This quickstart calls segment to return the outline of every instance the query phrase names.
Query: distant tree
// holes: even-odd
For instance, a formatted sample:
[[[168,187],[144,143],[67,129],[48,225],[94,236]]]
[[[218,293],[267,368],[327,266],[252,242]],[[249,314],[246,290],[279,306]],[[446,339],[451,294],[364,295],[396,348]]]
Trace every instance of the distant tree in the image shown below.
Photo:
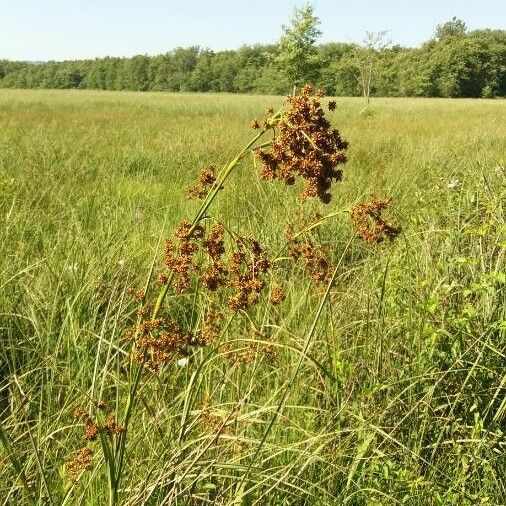
[[[438,24],[436,28],[435,34],[436,40],[443,40],[448,39],[454,37],[461,37],[465,35],[467,30],[467,27],[464,21],[454,16],[451,20],[443,24]]]
[[[320,63],[316,41],[320,37],[321,33],[318,27],[320,22],[314,13],[314,6],[309,3],[304,6],[296,9],[289,26],[283,26],[283,32],[279,46],[279,53],[275,59],[275,63],[278,69],[282,72],[289,82],[295,86],[299,86],[308,82],[313,82],[317,76]]]
[[[105,72],[104,81],[105,87],[109,90],[113,90],[117,89],[117,77],[118,69],[121,63],[121,58],[109,58],[108,61]]]
[[[483,96],[490,97],[504,94],[504,78],[506,67],[506,45],[497,44],[494,39],[481,35],[470,34],[464,37],[458,37],[439,42],[432,49],[430,55],[430,62],[432,70],[432,80],[438,88],[438,95],[445,97],[478,97]]]
[[[369,104],[373,78],[377,71],[380,60],[385,50],[391,43],[386,37],[387,31],[380,31],[378,32],[367,32],[366,36],[362,44],[357,46],[347,59],[343,61],[343,67],[351,68],[353,75],[359,86],[362,94],[367,104]]]
[[[210,90],[218,92],[231,92],[235,91],[234,86],[234,81],[240,70],[240,57],[236,51],[223,51],[216,53],[211,62],[213,78],[210,84]]]
[[[355,49],[355,45],[348,43],[326,43],[319,46],[318,50],[320,62],[320,66],[317,84],[318,88],[322,89],[327,95],[353,95],[356,88],[356,83],[351,75],[351,86],[346,85],[349,76],[340,73],[340,62],[345,58]],[[348,94],[345,89],[348,88]]]
[[[286,93],[288,89],[292,86],[290,82],[283,74],[280,77],[279,70],[273,65],[267,66],[262,69],[260,75],[258,75],[254,82],[255,84],[255,92],[262,94],[267,94],[280,95]]]
[[[129,71],[130,77],[130,84],[129,88],[136,91],[145,91],[149,89],[149,66],[150,60],[148,56],[144,55],[137,55],[130,59]]]
[[[254,93],[257,89],[257,79],[261,74],[263,69],[271,59],[271,54],[275,53],[274,48],[258,45],[253,46],[242,46],[237,52],[239,59],[239,68],[237,73],[234,78],[233,87],[234,91],[241,93]]]
[[[211,84],[214,80],[213,65],[212,65],[215,53],[209,49],[205,49],[200,52],[194,68],[189,77],[187,87],[188,91],[203,92],[211,91]]]

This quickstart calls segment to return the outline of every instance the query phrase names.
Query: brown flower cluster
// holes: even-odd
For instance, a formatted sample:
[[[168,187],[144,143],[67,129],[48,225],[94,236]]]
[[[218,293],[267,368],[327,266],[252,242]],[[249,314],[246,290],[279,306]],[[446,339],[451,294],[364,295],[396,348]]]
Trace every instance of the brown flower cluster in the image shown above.
[[[271,144],[270,151],[257,150],[256,154],[262,164],[261,175],[265,180],[276,179],[281,179],[287,184],[294,184],[297,176],[302,177],[306,182],[306,187],[302,195],[303,198],[318,197],[323,203],[328,203],[332,197],[329,191],[333,181],[341,181],[343,172],[335,167],[346,162],[345,150],[348,144],[341,137],[338,131],[332,128],[320,104],[321,93],[314,96],[311,86],[305,86],[299,95],[291,95],[287,97],[288,107],[277,124],[278,132]]]
[[[271,292],[269,301],[271,305],[275,306],[280,304],[286,299],[286,295],[282,288],[278,285],[274,285],[271,289]]]
[[[392,199],[390,198],[378,198],[372,197],[369,202],[357,204],[351,211],[351,219],[357,231],[357,236],[369,244],[377,244],[383,242],[385,238],[393,240],[401,233],[401,228],[394,225],[382,218],[383,211],[387,209]]]
[[[223,315],[212,302],[207,308],[199,329],[192,331],[184,330],[177,322],[168,322],[163,318],[159,318],[145,321],[141,324],[138,337],[135,343],[136,351],[133,357],[154,372],[159,371],[163,364],[167,363],[178,357],[188,356],[192,347],[209,345],[220,336]]]
[[[115,413],[109,413],[106,418],[103,427],[104,432],[111,437],[113,436],[117,436],[124,432],[125,428],[117,423]]]
[[[204,230],[202,226],[198,225],[192,228],[191,224],[186,221],[182,221],[176,229],[175,233],[176,241],[167,240],[165,244],[165,250],[164,265],[173,273],[174,277],[173,283],[175,287],[182,292],[186,291],[189,287],[191,276],[191,272],[196,270],[197,266],[193,259],[199,248],[199,241],[204,237]]]
[[[235,291],[228,299],[228,306],[235,311],[246,309],[258,303],[260,294],[265,286],[263,275],[269,270],[271,265],[266,253],[257,240],[249,238],[238,238],[236,241],[236,249],[232,254],[229,263],[228,270],[229,276],[228,285]]]
[[[99,426],[97,422],[91,418],[87,418],[84,423],[85,432],[83,436],[83,439],[89,441],[93,441],[98,437],[99,431]]]
[[[93,451],[89,447],[85,447],[80,450],[78,454],[74,456],[71,460],[67,462],[66,466],[68,479],[74,484],[76,484],[78,480],[80,475],[83,471],[90,470],[93,468]]]
[[[82,420],[84,424],[84,432],[83,439],[87,441],[95,441],[101,432],[111,437],[122,433],[125,429],[120,425],[116,423],[116,417],[114,413],[109,413],[106,418],[105,422],[101,428],[98,422],[81,406],[77,406],[74,411],[73,416],[76,420]],[[96,404],[97,408],[102,411],[106,410],[105,404],[101,402]]]
[[[311,280],[318,284],[324,284],[328,282],[332,274],[332,266],[325,253],[321,245],[318,245],[309,240],[303,242],[296,241],[290,245],[289,251],[294,260],[302,260]]]
[[[246,309],[258,303],[259,296],[265,285],[263,275],[271,268],[266,252],[256,239],[238,237],[235,241],[235,249],[226,260],[222,259],[225,253],[224,230],[223,225],[215,224],[211,228],[207,238],[203,241],[203,245],[208,255],[210,260],[202,275],[202,282],[207,289],[214,291],[220,287],[227,287],[232,289],[234,293],[228,297],[228,306],[234,310]]]
[[[143,301],[145,296],[144,289],[140,288],[135,288],[129,287],[127,290],[127,294],[132,297],[132,299],[139,303]]]
[[[267,254],[258,241],[252,238],[235,237],[235,245],[230,253],[226,254],[225,239],[225,228],[219,223],[213,224],[206,233],[203,227],[183,221],[175,231],[175,239],[166,241],[164,263],[172,277],[175,288],[182,292],[187,292],[192,281],[199,283],[209,291],[214,292],[222,288],[217,297],[224,294],[229,308],[235,311],[248,309],[259,302],[260,296],[265,287],[265,275],[271,267]],[[195,330],[185,330],[178,323],[161,318],[150,318],[143,309],[140,313],[142,321],[136,334],[135,351],[134,358],[155,372],[163,365],[178,356],[187,356],[193,346],[204,346],[210,344],[220,335],[223,315],[212,301],[206,308],[201,324]],[[284,300],[284,295],[279,288],[271,294],[271,303],[278,304]],[[199,262],[195,260],[199,252]]]
[[[307,237],[303,240],[294,236],[293,232],[294,224],[289,224],[285,234],[288,244],[288,250],[289,254],[293,260],[302,262],[309,275],[310,279],[317,284],[326,284],[332,276],[333,269],[332,265],[325,252],[322,245],[316,244],[311,238]]]
[[[193,186],[188,189],[187,194],[188,199],[203,199],[207,195],[209,191],[216,181],[215,167],[209,166],[202,171],[199,176],[196,182]]]
[[[163,317],[143,322],[140,329],[140,334],[136,341],[136,351],[134,358],[145,365],[152,371],[158,371],[163,364],[170,361],[177,356],[186,356],[189,352],[188,348],[192,345],[193,337],[192,333],[182,329],[176,322],[166,322]]]
[[[82,421],[84,425],[84,433],[82,437],[85,441],[91,442],[96,440],[101,433],[110,437],[117,436],[124,432],[125,428],[116,422],[116,415],[112,412],[107,415],[104,423],[101,427],[98,422],[90,415],[86,409],[81,406],[77,406],[74,410],[72,415],[74,419]],[[87,446],[80,450],[78,454],[68,461],[66,465],[68,478],[73,484],[77,483],[79,477],[82,472],[93,468],[93,450]],[[104,412],[108,409],[103,401],[94,402],[97,409]]]
[[[225,232],[224,227],[220,224],[213,224],[210,229],[208,236],[203,242],[203,246],[209,257],[210,261],[203,273],[202,277],[202,281],[204,285],[208,290],[213,291],[217,290],[220,286],[224,286],[227,282],[228,272],[222,260],[222,257],[225,252],[224,233]]]
[[[192,275],[198,276],[203,285],[210,291],[216,291],[221,287],[232,289],[233,293],[228,298],[228,306],[234,310],[246,309],[258,303],[260,294],[265,287],[264,274],[269,270],[271,265],[266,252],[257,240],[251,238],[237,237],[235,241],[235,249],[225,258],[226,249],[224,237],[225,229],[221,224],[212,224],[207,235],[200,225],[192,228],[188,222],[181,222],[176,231],[177,242],[171,241],[166,241],[164,264],[174,276],[174,286],[183,293],[189,289]],[[199,250],[203,250],[207,254],[208,261],[198,263],[193,259]]]

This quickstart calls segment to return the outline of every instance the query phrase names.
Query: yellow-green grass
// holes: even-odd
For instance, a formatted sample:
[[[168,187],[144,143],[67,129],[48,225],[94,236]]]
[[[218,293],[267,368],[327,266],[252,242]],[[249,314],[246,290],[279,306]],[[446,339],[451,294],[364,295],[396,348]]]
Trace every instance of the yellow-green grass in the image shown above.
[[[286,224],[314,211],[343,211],[372,194],[393,197],[390,218],[402,225],[403,233],[395,243],[370,247],[356,239],[346,212],[326,223],[317,234],[339,266],[335,283],[321,313],[316,313],[325,289],[312,287],[302,269],[285,261],[278,274],[289,297],[274,309],[265,305],[237,318],[215,345],[195,352],[186,365],[170,364],[157,376],[146,375],[128,435],[124,475],[120,484],[119,504],[333,505],[412,504],[506,504],[506,413],[505,232],[504,223],[506,128],[506,100],[374,99],[367,110],[360,99],[340,99],[331,120],[350,144],[342,182],[335,185],[331,204],[299,203],[300,188],[260,180],[252,159],[244,160],[221,193],[212,214],[243,235],[253,235],[275,252],[281,245]],[[84,445],[81,425],[71,417],[74,407],[102,397],[119,417],[124,412],[129,380],[125,371],[131,344],[124,336],[137,310],[126,290],[142,286],[153,260],[160,264],[163,241],[178,222],[194,213],[198,204],[186,200],[183,193],[204,166],[225,164],[255,133],[248,127],[253,117],[261,118],[267,106],[279,107],[283,98],[228,95],[29,90],[0,90],[0,409],[1,415],[0,504],[83,504],[106,504],[109,499],[107,469],[98,443],[93,443],[96,467],[72,487],[65,475],[65,465]],[[260,335],[253,328],[269,337],[278,352],[273,360],[259,351],[249,363],[230,360]],[[192,301],[172,293],[167,300],[168,309],[184,319]],[[301,352],[315,318],[316,326],[299,370]]]

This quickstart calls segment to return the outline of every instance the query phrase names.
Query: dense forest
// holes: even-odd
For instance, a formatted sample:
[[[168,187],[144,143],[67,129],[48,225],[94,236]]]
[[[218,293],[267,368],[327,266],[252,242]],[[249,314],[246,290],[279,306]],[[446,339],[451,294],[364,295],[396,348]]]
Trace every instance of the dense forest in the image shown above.
[[[301,78],[324,90],[329,95],[352,96],[365,94],[364,73],[367,74],[370,95],[380,96],[445,97],[478,97],[489,98],[506,96],[506,30],[485,29],[469,31],[461,20],[454,19],[437,27],[433,38],[415,49],[384,43],[382,37],[366,39],[363,44],[341,43],[328,43],[317,45],[313,64]],[[244,46],[236,50],[216,51],[199,47],[179,48],[158,56],[137,55],[130,58],[109,57],[91,60],[35,63],[0,60],[0,87],[19,88],[67,88],[145,91],[149,90],[283,94],[292,88],[293,82],[279,66],[280,44]]]

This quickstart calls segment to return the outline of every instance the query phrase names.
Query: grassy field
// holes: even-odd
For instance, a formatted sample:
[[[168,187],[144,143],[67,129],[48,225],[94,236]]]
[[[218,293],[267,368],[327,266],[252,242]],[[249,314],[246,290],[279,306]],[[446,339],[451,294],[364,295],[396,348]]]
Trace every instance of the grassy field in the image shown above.
[[[302,266],[281,259],[276,275],[288,297],[275,308],[262,301],[256,308],[231,316],[215,342],[194,350],[187,360],[172,360],[157,375],[144,371],[126,435],[101,436],[91,444],[94,465],[73,483],[68,479],[69,463],[85,445],[82,423],[72,415],[78,405],[100,417],[111,415],[123,424],[132,385],[129,330],[136,321],[137,304],[129,292],[144,285],[153,260],[157,270],[163,256],[163,243],[181,220],[194,216],[199,204],[185,199],[185,191],[205,165],[223,166],[252,138],[251,119],[282,103],[279,97],[106,92],[0,90],[0,504],[176,505],[506,505],[506,299],[505,294],[506,100],[375,99],[366,113],[359,99],[337,99],[337,110],[328,116],[350,144],[342,182],[335,184],[331,204],[298,201],[299,188],[261,180],[251,158],[244,159],[219,195],[211,213],[232,230],[255,237],[272,252],[280,249],[287,224],[315,212],[339,213],[316,230],[312,236],[327,249],[337,270],[331,290],[311,284]],[[370,246],[354,236],[347,210],[372,195],[393,197],[388,217],[403,228],[397,241]],[[192,326],[196,325],[195,298],[170,291],[163,310]],[[121,477],[116,498],[110,482],[119,469]],[[125,443],[124,461],[117,455],[120,437]],[[105,415],[96,406],[98,400],[107,403]]]

